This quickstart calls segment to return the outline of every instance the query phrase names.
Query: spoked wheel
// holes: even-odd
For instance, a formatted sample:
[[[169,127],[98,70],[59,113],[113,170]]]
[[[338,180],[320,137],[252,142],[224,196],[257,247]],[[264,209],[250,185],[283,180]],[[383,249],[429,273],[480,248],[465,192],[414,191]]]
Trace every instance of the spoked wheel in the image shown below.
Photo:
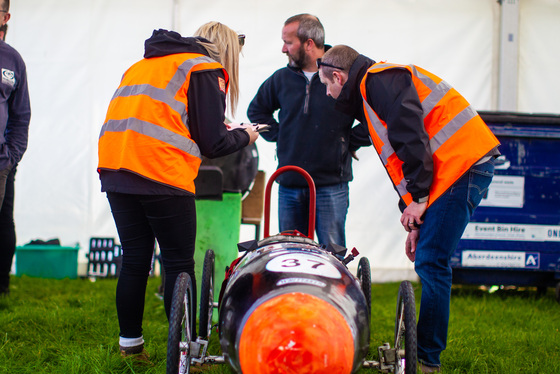
[[[360,283],[362,291],[365,297],[367,303],[368,315],[368,323],[370,323],[371,313],[371,270],[369,261],[366,257],[362,257],[359,262],[357,272],[357,277]]]
[[[213,250],[208,249],[205,254],[202,275],[201,295],[199,321],[199,336],[208,341],[211,331],[212,325],[212,319],[214,300],[214,280],[215,258]]]
[[[181,273],[176,280],[173,295],[170,315],[169,326],[167,354],[167,374],[181,374],[190,372],[190,368],[191,358],[189,350],[192,339],[192,327],[194,326],[193,311],[193,286],[190,276],[186,273]]]
[[[417,341],[416,318],[415,298],[412,284],[408,281],[403,281],[400,286],[398,296],[396,315],[395,332],[396,365],[394,373],[415,374],[417,370]]]

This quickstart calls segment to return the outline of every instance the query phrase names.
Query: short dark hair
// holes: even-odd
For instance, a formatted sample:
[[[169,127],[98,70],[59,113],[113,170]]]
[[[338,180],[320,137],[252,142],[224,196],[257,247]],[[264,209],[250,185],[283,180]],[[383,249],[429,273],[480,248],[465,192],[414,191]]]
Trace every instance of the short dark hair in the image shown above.
[[[284,24],[285,26],[294,22],[298,22],[299,24],[297,32],[297,36],[301,43],[305,42],[309,39],[313,40],[313,41],[318,48],[324,48],[325,39],[325,35],[324,28],[320,21],[317,17],[310,14],[304,13],[306,14],[299,14],[291,17],[286,20]]]
[[[8,11],[9,11],[10,4],[10,0],[3,0],[1,10],[3,10],[7,12]]]
[[[324,63],[342,68],[344,71],[348,72],[356,59],[360,55],[357,51],[350,47],[345,45],[336,45],[328,50],[323,56],[321,60]],[[321,65],[321,70],[324,76],[329,79],[332,79],[333,73],[335,69],[328,66]]]

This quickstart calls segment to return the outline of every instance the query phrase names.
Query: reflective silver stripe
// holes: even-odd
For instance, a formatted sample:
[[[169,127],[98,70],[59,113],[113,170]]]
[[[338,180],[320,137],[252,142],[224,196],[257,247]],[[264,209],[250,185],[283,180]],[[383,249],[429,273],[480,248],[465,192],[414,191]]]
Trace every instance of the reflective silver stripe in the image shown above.
[[[103,126],[101,131],[100,138],[108,131],[111,132],[123,132],[130,130],[154,138],[171,145],[189,154],[198,158],[201,158],[201,153],[199,148],[195,142],[188,138],[175,133],[160,126],[155,125],[151,123],[134,118],[129,118],[122,120],[108,120]]]
[[[407,185],[406,179],[403,178],[398,185],[395,186],[400,196],[404,196],[408,194]]]
[[[364,98],[364,102],[368,115],[368,117],[379,139],[384,143],[382,147],[381,151],[379,155],[382,162],[386,169],[388,164],[388,159],[391,155],[396,154],[389,141],[387,129],[383,125],[373,110]],[[395,185],[396,189],[400,196],[404,196],[408,193],[407,188],[407,181],[403,178],[399,183]]]
[[[189,129],[188,124],[188,117],[186,108],[184,103],[174,99],[176,95],[183,85],[191,69],[198,64],[203,63],[211,63],[215,61],[206,56],[203,56],[185,60],[178,68],[174,75],[164,89],[155,87],[151,85],[147,84],[124,86],[118,89],[114,94],[113,99],[117,97],[124,97],[141,95],[145,95],[155,100],[165,103],[175,111],[181,115],[181,119],[184,125]]]
[[[445,81],[441,81],[422,102],[422,106],[424,114],[424,118],[426,117],[449,91],[452,87]],[[432,79],[429,81],[433,83]]]
[[[185,104],[174,99],[175,93],[171,92],[166,89],[157,88],[147,84],[141,84],[143,85],[124,86],[118,89],[113,97],[113,99],[117,97],[123,97],[145,95],[151,98],[151,99],[165,103],[175,111],[181,114],[183,122],[186,126],[186,109]]]
[[[446,82],[442,80],[437,84],[433,79],[418,71],[415,65],[409,65],[411,68],[414,75],[419,78],[421,82],[425,84],[432,92],[421,102],[423,108],[424,118],[428,115],[447,93],[452,87]]]
[[[389,141],[388,136],[387,130],[378,118],[374,111],[369,105],[365,99],[364,101],[369,119],[378,137],[383,143],[382,149],[380,153],[381,160],[386,167],[388,159],[391,155],[395,153]]]
[[[452,87],[448,83],[443,80],[438,84],[430,77],[418,71],[417,67],[414,65],[406,65],[410,68],[413,75],[420,79],[421,82],[429,88],[431,92],[421,103],[423,110],[424,118],[428,115],[447,93]],[[406,67],[401,65],[389,64],[380,64],[375,66],[378,68],[382,68],[389,67],[402,68],[406,69]]]
[[[460,128],[477,115],[477,113],[470,105],[459,113],[441,129],[430,140],[430,147],[433,155],[437,150],[438,148],[455,134]]]

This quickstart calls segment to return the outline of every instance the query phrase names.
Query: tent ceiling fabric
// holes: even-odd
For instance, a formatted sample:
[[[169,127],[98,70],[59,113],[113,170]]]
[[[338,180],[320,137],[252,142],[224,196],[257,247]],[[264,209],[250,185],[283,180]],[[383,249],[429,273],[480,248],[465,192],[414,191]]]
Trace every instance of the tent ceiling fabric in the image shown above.
[[[495,0],[397,0],[301,1],[289,0],[280,2],[212,0],[201,2],[182,0],[151,1],[141,0],[20,0],[12,2],[7,41],[20,52],[27,64],[32,110],[28,150],[18,168],[15,211],[18,245],[37,239],[59,238],[64,245],[79,242],[84,250],[91,236],[117,236],[106,198],[101,192],[96,170],[98,137],[108,104],[126,68],[142,57],[144,40],[150,36],[153,29],[174,27],[184,35],[191,35],[202,23],[217,20],[248,36],[240,64],[241,96],[236,121],[247,121],[246,109],[261,83],[277,69],[286,65],[287,59],[281,52],[281,26],[290,15],[307,12],[318,15],[325,27],[327,44],[347,44],[375,60],[416,64],[434,72],[452,84],[479,110],[493,110],[496,22],[499,5]],[[412,272],[412,265],[404,255],[405,232],[398,223],[397,197],[372,148],[358,151],[360,161],[354,163],[355,178],[351,185],[351,198],[347,224],[347,246],[356,248],[371,260],[374,280],[408,278]],[[525,0],[520,5],[519,34],[519,75],[518,110],[526,112],[559,112],[557,90],[560,85],[560,76],[555,65],[560,59],[560,45],[554,39],[560,32],[560,2],[556,0]],[[276,167],[274,144],[258,139],[259,167],[270,176]],[[277,227],[275,201],[273,196],[271,228]],[[246,235],[242,229],[241,239],[253,236],[251,229]]]

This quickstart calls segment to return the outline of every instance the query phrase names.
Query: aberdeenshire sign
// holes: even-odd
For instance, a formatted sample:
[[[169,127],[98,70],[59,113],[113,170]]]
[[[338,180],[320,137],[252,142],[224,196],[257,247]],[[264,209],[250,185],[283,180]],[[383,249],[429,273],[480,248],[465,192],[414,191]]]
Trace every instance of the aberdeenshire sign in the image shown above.
[[[461,265],[465,267],[481,267],[504,268],[516,268],[539,269],[540,254],[535,252],[491,251],[467,250],[462,251]]]

